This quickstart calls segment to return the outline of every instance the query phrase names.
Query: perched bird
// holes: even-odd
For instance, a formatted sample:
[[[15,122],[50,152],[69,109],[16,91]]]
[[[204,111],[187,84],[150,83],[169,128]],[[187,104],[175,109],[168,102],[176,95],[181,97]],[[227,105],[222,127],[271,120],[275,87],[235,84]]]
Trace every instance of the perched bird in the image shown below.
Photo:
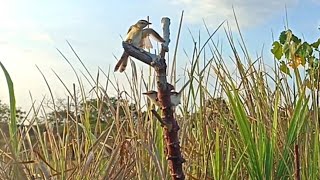
[[[151,90],[152,91],[148,91],[142,94],[146,95],[147,95],[147,96],[151,101],[151,102],[157,106],[160,106],[160,103],[158,97],[157,91]],[[172,107],[173,106],[179,106],[177,105],[181,104],[181,93],[175,92],[170,92],[170,98]]]
[[[151,23],[145,20],[139,20],[136,24],[132,25],[129,29],[126,37],[125,42],[130,43],[135,46],[141,48],[152,48],[152,45],[148,37],[150,35],[156,40],[159,42],[165,42],[165,40],[155,31],[151,28],[146,28],[147,26],[151,24]],[[123,72],[127,66],[129,55],[124,51],[120,59],[116,65],[114,69],[115,72],[119,69],[120,72]]]
[[[191,81],[188,81],[181,89],[179,92],[171,91],[170,93],[170,97],[171,105],[174,107],[179,105],[180,103],[181,105],[181,97],[182,93],[185,88],[189,83]],[[157,106],[160,106],[160,101],[159,103],[158,95],[157,91],[152,90],[144,93],[142,94],[146,95],[151,101],[151,102]]]

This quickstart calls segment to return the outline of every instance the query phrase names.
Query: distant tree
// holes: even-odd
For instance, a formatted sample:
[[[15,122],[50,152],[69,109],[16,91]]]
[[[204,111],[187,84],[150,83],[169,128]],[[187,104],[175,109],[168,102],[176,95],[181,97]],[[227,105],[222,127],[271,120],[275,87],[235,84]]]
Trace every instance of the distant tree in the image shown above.
[[[10,108],[7,104],[3,103],[0,99],[0,122],[8,122],[10,119]],[[20,122],[25,118],[26,112],[21,109],[22,108],[17,108],[16,112],[17,122]]]

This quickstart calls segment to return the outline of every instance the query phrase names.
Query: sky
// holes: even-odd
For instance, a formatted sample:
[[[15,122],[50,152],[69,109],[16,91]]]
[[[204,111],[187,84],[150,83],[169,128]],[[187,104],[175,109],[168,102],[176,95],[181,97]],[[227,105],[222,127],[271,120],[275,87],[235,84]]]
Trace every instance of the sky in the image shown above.
[[[167,17],[171,19],[171,40],[170,50],[174,48],[181,13],[184,9],[184,18],[178,52],[178,57],[184,56],[183,50],[190,50],[193,46],[189,30],[196,35],[200,32],[203,36],[207,36],[203,23],[204,20],[212,32],[220,23],[227,19],[229,25],[235,30],[233,12],[234,8],[242,32],[249,50],[253,54],[260,52],[263,46],[266,56],[272,58],[270,51],[272,40],[272,32],[276,38],[283,29],[284,31],[286,11],[288,16],[289,27],[296,34],[303,37],[308,41],[314,41],[319,38],[320,32],[318,28],[320,24],[319,10],[320,6],[320,0],[271,0],[267,1],[259,0],[182,0],[144,1],[140,0],[130,1],[117,1],[113,0],[105,1],[61,0],[49,1],[45,0],[41,1],[31,0],[26,1],[0,0],[0,59],[10,74],[14,84],[17,106],[28,109],[31,105],[30,93],[35,101],[39,103],[44,96],[49,97],[49,91],[44,80],[36,66],[43,72],[52,89],[55,98],[65,98],[67,94],[62,85],[52,71],[56,72],[68,87],[72,89],[72,83],[76,83],[76,78],[70,67],[57,50],[58,49],[66,56],[79,72],[85,72],[73,54],[66,41],[70,42],[91,73],[95,75],[99,67],[107,72],[109,68],[113,69],[116,60],[113,55],[120,57],[122,52],[121,37],[125,37],[128,27],[140,19],[145,19],[149,16],[153,28],[160,32],[161,28],[161,17]],[[8,91],[3,73],[0,71],[0,100],[8,103]],[[125,74],[116,73],[118,80],[125,79]],[[224,31],[216,35],[221,37]],[[137,63],[138,67],[142,67],[142,63]]]

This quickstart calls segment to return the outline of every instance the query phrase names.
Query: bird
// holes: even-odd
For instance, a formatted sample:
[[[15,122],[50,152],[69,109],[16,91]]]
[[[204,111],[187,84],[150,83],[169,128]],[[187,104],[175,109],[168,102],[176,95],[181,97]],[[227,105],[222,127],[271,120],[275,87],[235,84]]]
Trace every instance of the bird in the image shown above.
[[[170,92],[170,96],[171,106],[175,107],[181,104],[181,96],[183,91],[187,86],[189,84],[190,80],[189,81],[185,83],[185,85],[181,88],[179,92],[171,91]],[[153,104],[160,107],[160,103],[158,97],[158,92],[153,90],[143,93],[141,93],[147,96]]]
[[[125,41],[125,42],[130,43],[130,44],[139,48],[148,48],[148,49],[152,48],[152,45],[148,37],[149,37],[150,34],[156,41],[161,42],[165,42],[165,41],[156,31],[151,28],[146,28],[148,25],[153,24],[145,20],[140,20],[135,24],[129,27]],[[126,68],[128,62],[129,54],[124,51],[121,57],[117,63],[114,69],[114,71],[116,71],[123,72]]]
[[[151,102],[157,106],[160,106],[160,101],[159,103],[158,95],[157,91],[151,90],[152,91],[148,91],[144,93],[143,94],[147,96],[151,101]],[[170,93],[170,97],[171,105],[174,106],[179,106],[177,105],[181,104],[181,93],[175,92],[171,91]]]

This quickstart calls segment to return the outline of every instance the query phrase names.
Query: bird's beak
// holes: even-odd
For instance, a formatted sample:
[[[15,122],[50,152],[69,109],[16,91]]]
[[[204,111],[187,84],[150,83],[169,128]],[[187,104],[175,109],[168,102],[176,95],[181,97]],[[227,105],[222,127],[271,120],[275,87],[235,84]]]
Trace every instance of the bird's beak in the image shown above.
[[[148,22],[149,25],[153,24],[149,22]]]

